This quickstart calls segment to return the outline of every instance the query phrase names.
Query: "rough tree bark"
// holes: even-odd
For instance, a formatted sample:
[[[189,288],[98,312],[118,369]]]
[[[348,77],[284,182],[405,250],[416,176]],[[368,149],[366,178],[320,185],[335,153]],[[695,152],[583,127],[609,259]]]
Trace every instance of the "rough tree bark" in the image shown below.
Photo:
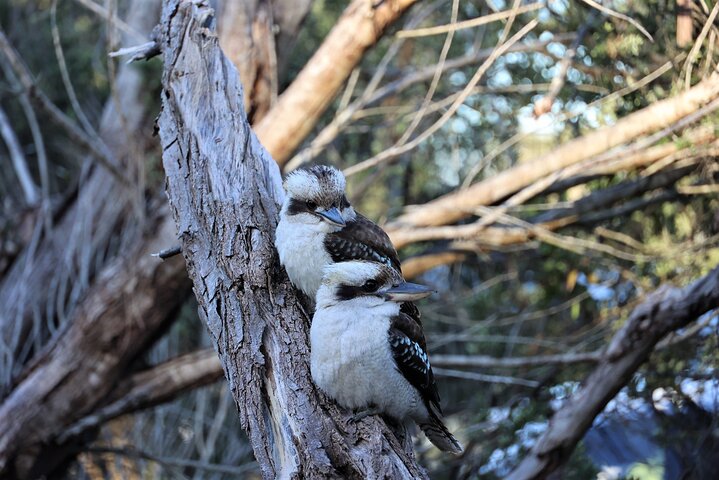
[[[326,400],[316,389],[310,377],[308,363],[308,318],[278,263],[273,243],[273,234],[283,193],[279,170],[250,129],[241,102],[242,91],[235,70],[219,49],[216,34],[206,26],[213,12],[204,4],[174,0],[164,5],[161,38],[164,60],[162,107],[159,123],[168,193],[190,275],[200,307],[200,315],[213,338],[247,433],[265,478],[300,476],[304,478],[348,477],[353,478],[424,478],[423,470],[415,463],[411,449],[401,445],[383,422],[373,417],[352,425],[347,414]]]

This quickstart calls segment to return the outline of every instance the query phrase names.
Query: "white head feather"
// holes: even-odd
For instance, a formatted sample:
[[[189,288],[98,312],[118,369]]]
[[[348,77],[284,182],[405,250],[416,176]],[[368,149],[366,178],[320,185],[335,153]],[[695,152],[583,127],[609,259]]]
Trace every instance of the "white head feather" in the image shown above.
[[[338,170],[332,167],[323,165],[319,165],[306,169],[299,169],[290,173],[285,180],[285,189],[290,196],[297,199],[306,200],[312,200],[318,203],[327,198],[337,197],[341,198],[345,192],[346,183],[344,175]]]

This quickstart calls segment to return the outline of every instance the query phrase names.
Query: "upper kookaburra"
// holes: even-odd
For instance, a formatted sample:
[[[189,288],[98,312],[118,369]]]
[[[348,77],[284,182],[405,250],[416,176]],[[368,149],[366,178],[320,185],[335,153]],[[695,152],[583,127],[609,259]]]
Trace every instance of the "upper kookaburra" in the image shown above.
[[[344,286],[354,291],[359,277],[370,286],[398,288],[410,285],[403,282],[398,254],[386,233],[369,219],[354,211],[345,194],[345,178],[337,169],[326,166],[317,166],[307,169],[297,170],[288,175],[284,184],[287,195],[282,207],[275,242],[281,261],[292,283],[317,303],[311,331],[312,373],[316,383],[343,406],[351,408],[376,406],[379,411],[401,419],[409,417],[416,420],[433,443],[443,450],[459,453],[462,448],[440,421],[439,397],[427,356],[419,312],[412,301],[427,295],[426,291],[400,294],[374,291],[350,298],[337,290]],[[328,347],[338,354],[347,350],[348,356],[340,355],[337,360],[342,364],[342,375],[363,376],[367,382],[391,382],[374,391],[362,387],[342,394],[343,386],[352,389],[353,383],[339,379],[336,375],[314,376],[339,365],[323,367]],[[362,343],[365,329],[377,336],[365,352],[372,363],[369,371],[362,368],[367,362],[357,362],[350,344],[354,342]],[[377,401],[379,392],[385,391],[390,397],[394,388],[409,392],[390,405]],[[330,330],[341,334],[342,343],[334,346],[322,341],[323,333]],[[353,311],[354,317],[341,315],[342,305]],[[394,375],[378,375],[382,368],[390,370]],[[373,299],[382,299],[382,307],[378,310]],[[329,385],[336,381],[338,388]]]
[[[322,281],[324,265],[349,260],[367,260],[380,262],[401,272],[399,257],[387,234],[377,225],[354,210],[345,196],[345,178],[339,170],[328,166],[315,166],[308,169],[295,170],[286,177],[284,185],[287,194],[282,207],[275,242],[281,262],[287,272],[292,283],[314,300]]]

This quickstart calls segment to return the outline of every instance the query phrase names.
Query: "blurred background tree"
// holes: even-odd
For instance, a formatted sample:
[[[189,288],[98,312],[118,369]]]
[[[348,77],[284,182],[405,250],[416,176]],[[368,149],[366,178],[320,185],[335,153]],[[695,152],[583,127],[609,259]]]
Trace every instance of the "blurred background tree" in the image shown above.
[[[546,428],[548,417],[579,387],[604,346],[646,294],[667,283],[684,286],[719,264],[719,214],[716,122],[719,92],[693,113],[606,148],[602,153],[535,181],[536,191],[510,191],[463,213],[456,229],[430,233],[423,225],[394,221],[404,212],[538,158],[573,139],[612,125],[662,100],[671,99],[713,75],[717,64],[717,3],[647,1],[616,2],[600,10],[591,2],[508,3],[501,1],[439,0],[417,2],[368,50],[311,131],[288,156],[274,155],[285,171],[310,163],[329,163],[346,171],[350,198],[358,210],[387,225],[411,276],[438,289],[440,294],[421,305],[426,332],[450,427],[468,448],[460,459],[441,455],[421,437],[416,447],[432,478],[505,478]],[[107,53],[144,41],[158,18],[158,2],[14,0],[0,4],[1,49],[0,120],[2,129],[0,299],[15,298],[1,307],[3,326],[0,401],[9,398],[80,314],[83,300],[96,290],[108,265],[130,261],[136,244],[172,245],[172,237],[151,236],[165,220],[160,147],[152,134],[160,96],[160,64],[155,60],[130,66]],[[71,434],[64,433],[125,395],[125,380],[164,362],[211,346],[185,279],[171,296],[156,303],[157,321],[137,338],[145,339],[113,369],[103,393],[45,438],[33,468],[53,456],[53,473],[71,478],[139,477],[250,478],[259,476],[257,466],[216,363],[142,412],[140,401]],[[717,466],[717,413],[719,405],[716,311],[664,339],[650,359],[600,415],[561,472],[562,478],[714,478]],[[222,43],[241,72],[253,121],[259,124],[319,48],[348,5],[346,1],[316,0],[291,15],[281,13],[293,2],[251,2],[243,9],[230,0],[215,2]],[[46,250],[47,283],[17,281]],[[102,157],[118,170],[111,187],[87,187],[104,167]],[[499,18],[469,27],[461,23],[491,15]],[[68,122],[64,124],[47,108],[50,102]],[[22,82],[23,70],[34,80],[31,90]],[[506,52],[494,58],[495,46],[506,44]],[[100,215],[92,200],[108,204]],[[131,85],[121,73],[126,70],[136,77]],[[19,288],[43,291],[18,296]],[[85,207],[95,213],[68,215]],[[50,239],[72,239],[72,247]]]

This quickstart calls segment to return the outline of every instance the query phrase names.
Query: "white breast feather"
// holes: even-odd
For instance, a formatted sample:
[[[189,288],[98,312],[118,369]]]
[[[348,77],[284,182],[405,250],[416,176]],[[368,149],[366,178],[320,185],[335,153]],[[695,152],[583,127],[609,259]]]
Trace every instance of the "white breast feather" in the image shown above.
[[[341,302],[340,304],[318,310],[315,314],[311,327],[311,374],[316,384],[327,394],[348,409],[360,409],[375,406],[396,419],[412,418],[420,421],[427,418],[427,412],[418,393],[396,368],[388,340],[388,332],[391,315],[398,313],[399,305],[388,303],[372,309],[361,309],[348,306],[349,302]]]
[[[285,268],[292,283],[314,300],[322,280],[323,267],[332,261],[324,246],[324,240],[326,233],[323,229],[325,225],[309,225],[281,220],[277,226],[275,243],[282,264]]]

